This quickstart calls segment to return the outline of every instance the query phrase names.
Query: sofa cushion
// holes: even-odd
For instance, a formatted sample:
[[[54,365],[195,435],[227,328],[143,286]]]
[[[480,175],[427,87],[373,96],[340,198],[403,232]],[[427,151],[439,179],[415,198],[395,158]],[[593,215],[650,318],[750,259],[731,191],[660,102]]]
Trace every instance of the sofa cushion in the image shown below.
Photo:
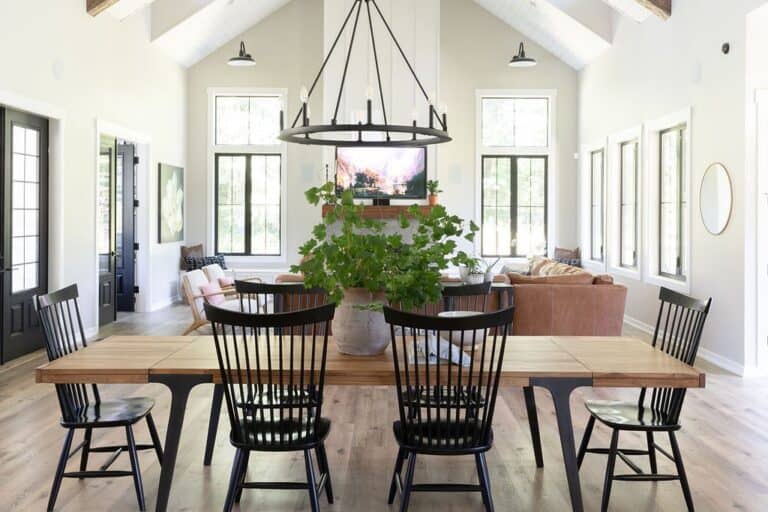
[[[594,279],[592,275],[586,272],[579,272],[570,274],[531,276],[526,276],[514,273],[507,274],[510,284],[516,285],[535,284],[544,284],[583,285],[591,285]]]
[[[613,276],[607,274],[604,274],[600,275],[594,276],[593,284],[596,285],[609,285],[614,284],[614,280]]]
[[[280,274],[275,277],[275,284],[286,283],[302,283],[304,280],[304,276],[301,274],[286,273],[284,274]]]
[[[544,276],[566,275],[571,274],[586,273],[583,269],[553,260],[548,260],[539,266],[537,275]]]

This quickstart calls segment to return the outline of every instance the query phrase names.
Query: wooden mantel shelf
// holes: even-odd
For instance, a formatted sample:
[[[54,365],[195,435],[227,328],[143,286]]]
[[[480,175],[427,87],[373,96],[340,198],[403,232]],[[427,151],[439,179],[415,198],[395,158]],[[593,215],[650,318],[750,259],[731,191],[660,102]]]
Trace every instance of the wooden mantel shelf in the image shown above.
[[[394,205],[384,206],[364,205],[363,216],[366,218],[370,218],[383,220],[392,219],[398,219],[401,213],[406,213],[411,206],[412,205]],[[333,207],[330,205],[322,205],[322,216],[326,217]],[[423,213],[429,213],[433,207],[426,205],[420,205],[419,207]]]

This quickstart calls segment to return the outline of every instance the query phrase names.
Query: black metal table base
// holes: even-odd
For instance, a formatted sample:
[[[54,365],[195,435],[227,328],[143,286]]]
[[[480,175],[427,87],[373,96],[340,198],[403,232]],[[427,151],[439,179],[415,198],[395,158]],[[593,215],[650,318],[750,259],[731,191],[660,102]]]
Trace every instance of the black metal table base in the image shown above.
[[[214,450],[221,409],[224,391],[224,386],[221,384],[216,384],[214,387],[210,414],[208,431],[204,459],[204,466],[210,466]]]
[[[150,375],[149,382],[165,384],[171,392],[171,403],[160,478],[156,505],[156,512],[165,512],[167,508],[176,460],[189,394],[194,387],[200,384],[212,382],[212,377],[208,375]]]
[[[592,379],[588,378],[531,378],[531,385],[547,389],[552,397],[555,410],[565,469],[573,512],[583,512],[583,503],[582,499],[578,465],[570,406],[570,397],[575,388],[592,386]]]

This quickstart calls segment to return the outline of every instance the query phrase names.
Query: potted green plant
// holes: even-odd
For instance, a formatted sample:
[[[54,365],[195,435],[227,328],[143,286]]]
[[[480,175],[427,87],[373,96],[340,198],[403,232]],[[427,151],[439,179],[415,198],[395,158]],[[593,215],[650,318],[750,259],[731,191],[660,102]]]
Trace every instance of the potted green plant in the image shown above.
[[[342,352],[357,355],[371,355],[381,353],[389,344],[390,334],[381,312],[382,305],[388,302],[407,310],[439,301],[441,296],[441,272],[450,265],[466,263],[470,258],[462,251],[457,251],[457,240],[463,239],[471,242],[478,228],[472,221],[466,229],[462,218],[448,214],[444,206],[438,206],[425,213],[415,204],[398,221],[399,232],[386,234],[384,221],[363,217],[363,205],[355,205],[351,191],[346,191],[337,197],[332,182],[306,191],[307,200],[314,205],[322,203],[330,206],[322,222],[313,228],[311,238],[299,248],[303,261],[291,267],[291,271],[303,273],[306,287],[322,287],[338,306],[333,323],[333,338]]]
[[[439,188],[439,180],[427,180],[427,189],[429,193],[428,197],[429,205],[433,206],[437,205],[438,194],[443,192]]]

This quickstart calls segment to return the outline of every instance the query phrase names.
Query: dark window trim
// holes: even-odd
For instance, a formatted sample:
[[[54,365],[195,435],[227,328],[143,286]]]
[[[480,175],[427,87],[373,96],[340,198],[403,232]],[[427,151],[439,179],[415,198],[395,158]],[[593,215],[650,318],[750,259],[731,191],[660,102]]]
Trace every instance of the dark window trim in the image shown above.
[[[590,260],[597,262],[604,262],[605,258],[605,252],[604,247],[605,243],[605,149],[601,148],[590,152],[590,249]],[[599,153],[601,160],[601,189],[600,193],[601,197],[600,220],[601,231],[600,252],[599,258],[594,255],[594,241],[592,238],[594,234],[594,225],[595,217],[593,212],[595,207],[594,186],[594,156]]]
[[[683,202],[683,173],[685,172],[684,151],[683,143],[685,138],[684,135],[687,128],[687,123],[684,123],[662,130],[658,133],[659,149],[659,171],[658,232],[658,275],[664,277],[684,282],[686,277],[683,271],[683,225],[684,219],[682,218]],[[678,143],[678,150],[677,181],[678,185],[676,206],[677,238],[677,250],[676,273],[673,274],[662,271],[662,223],[663,171],[662,167],[663,163],[663,139],[664,135],[677,131]]]
[[[623,268],[632,269],[638,269],[639,224],[638,199],[638,192],[639,164],[638,160],[639,152],[639,139],[633,139],[620,143],[619,148],[620,160],[619,177],[619,266]],[[634,146],[634,183],[633,198],[634,214],[633,223],[635,228],[634,231],[633,256],[634,261],[630,264],[624,263],[624,253],[623,249],[625,233],[623,228],[624,212],[624,206],[628,204],[624,202],[624,196],[623,192],[624,182],[624,148],[630,144]]]
[[[480,215],[481,236],[480,251],[481,257],[517,258],[531,256],[526,254],[518,254],[516,242],[508,254],[494,254],[490,255],[485,253],[482,237],[482,230],[484,222],[485,196],[484,184],[485,170],[485,160],[490,159],[509,159],[511,174],[510,184],[511,190],[510,211],[514,213],[510,220],[511,240],[517,240],[518,201],[517,194],[518,159],[540,159],[544,161],[544,214],[545,254],[548,253],[549,242],[548,231],[549,197],[549,155],[530,155],[489,154],[481,156],[481,173],[480,188],[481,192]]]
[[[282,198],[283,186],[282,180],[283,174],[283,157],[281,153],[240,153],[218,152],[214,154],[214,241],[215,253],[229,256],[282,257],[283,228],[282,223],[283,196]],[[278,239],[279,251],[275,253],[252,253],[252,227],[251,220],[252,216],[251,207],[252,183],[251,163],[254,156],[259,156],[263,157],[276,156],[280,158],[280,185],[279,232]],[[245,222],[245,238],[244,253],[219,252],[219,157],[245,157],[246,166],[245,173],[244,208]]]

